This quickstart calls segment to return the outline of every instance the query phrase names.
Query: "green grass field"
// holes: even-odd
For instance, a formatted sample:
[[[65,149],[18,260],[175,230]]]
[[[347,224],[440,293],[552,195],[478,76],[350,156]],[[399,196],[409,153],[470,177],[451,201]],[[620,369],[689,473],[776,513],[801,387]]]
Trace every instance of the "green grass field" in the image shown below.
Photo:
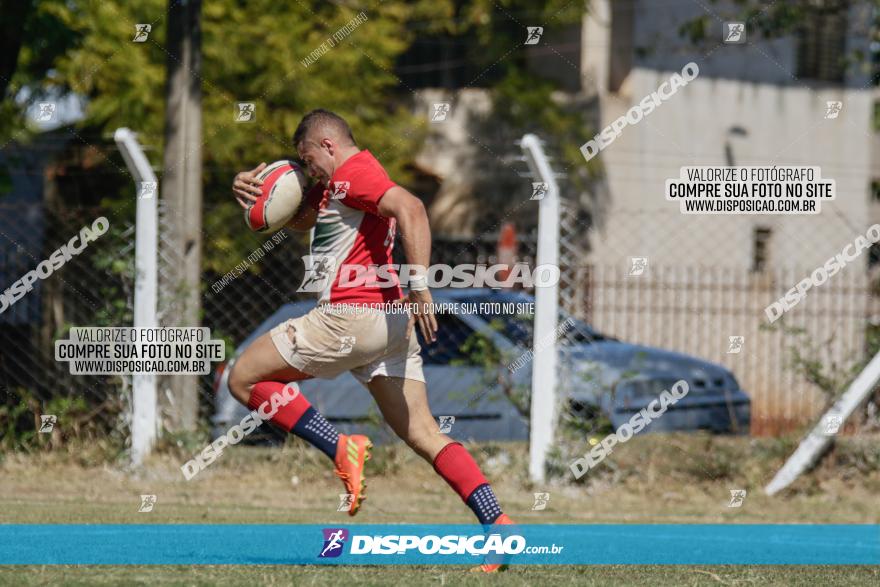
[[[561,477],[536,487],[525,478],[526,445],[489,444],[470,447],[494,486],[506,512],[521,523],[876,523],[880,520],[880,449],[876,438],[844,438],[818,468],[780,496],[768,498],[760,490],[793,447],[793,441],[676,435],[636,438],[618,449],[587,483],[573,484]],[[342,487],[324,456],[295,442],[282,449],[235,447],[192,481],[185,481],[178,468],[191,451],[165,450],[143,470],[131,473],[121,465],[107,464],[89,449],[26,454],[6,453],[0,463],[0,521],[8,523],[348,523],[347,514],[335,512]],[[242,584],[443,585],[538,585],[845,585],[876,584],[880,576],[878,567],[589,566],[516,567],[499,576],[474,576],[461,567],[439,565],[428,567],[387,567],[217,566],[183,567],[32,566],[0,567],[0,584],[157,584],[190,585]],[[402,446],[379,447],[370,463],[368,498],[356,521],[360,523],[472,523],[470,512],[428,466]],[[552,495],[546,511],[531,511],[535,491],[547,491]],[[741,508],[727,508],[731,489],[746,489],[748,494]],[[141,494],[157,494],[154,512],[137,513]]]
[[[477,575],[455,566],[411,567],[335,567],[331,568],[267,566],[202,566],[197,568],[176,566],[138,567],[93,567],[24,567],[0,568],[0,583],[11,585],[158,585],[200,586],[221,585],[400,585],[404,586],[419,585],[483,586],[487,585],[524,586],[544,585],[563,586],[573,585],[596,586],[641,585],[661,586],[742,585],[756,586],[791,585],[808,587],[829,586],[876,585],[880,577],[880,570],[876,567],[751,567],[717,566],[682,567],[616,566],[576,566],[518,567],[498,575]]]

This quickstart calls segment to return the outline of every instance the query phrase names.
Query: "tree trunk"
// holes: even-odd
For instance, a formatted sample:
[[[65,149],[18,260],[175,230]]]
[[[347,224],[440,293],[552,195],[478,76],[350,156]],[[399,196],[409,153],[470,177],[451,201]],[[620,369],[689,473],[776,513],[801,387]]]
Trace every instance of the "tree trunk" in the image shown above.
[[[168,78],[163,175],[160,193],[166,210],[166,224],[160,226],[160,246],[174,262],[160,266],[160,301],[163,326],[199,326],[202,235],[201,141],[201,111],[200,0],[169,0],[168,11],[167,64]],[[195,430],[197,424],[199,383],[197,375],[168,376],[159,396],[166,430],[174,432]]]

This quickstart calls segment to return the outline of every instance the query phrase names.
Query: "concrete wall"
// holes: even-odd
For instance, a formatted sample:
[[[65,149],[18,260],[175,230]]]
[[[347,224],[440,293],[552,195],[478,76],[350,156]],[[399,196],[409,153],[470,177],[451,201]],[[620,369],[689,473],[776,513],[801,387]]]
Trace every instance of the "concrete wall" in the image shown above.
[[[817,267],[867,227],[871,166],[871,136],[869,132],[873,99],[871,90],[828,89],[820,91],[730,80],[697,78],[637,125],[626,127],[618,139],[600,154],[613,200],[602,229],[593,239],[593,255],[604,262],[634,256],[648,256],[661,263],[719,264],[747,269],[752,263],[752,231],[757,225],[771,228],[770,267]],[[679,177],[680,167],[698,165],[726,166],[725,146],[729,143],[736,165],[820,166],[824,177],[837,181],[837,200],[823,203],[820,215],[700,216],[680,214],[677,203],[664,200],[665,179]],[[602,122],[605,126],[623,114],[640,97],[652,93],[670,73],[636,68],[627,80],[636,99],[609,95],[602,100]],[[838,119],[824,119],[825,105],[828,100],[841,100],[845,108]],[[733,127],[744,129],[747,136],[730,135]]]
[[[630,126],[599,156],[606,172],[612,205],[598,220],[601,227],[593,237],[593,258],[604,263],[624,260],[630,256],[648,256],[663,264],[702,264],[749,268],[753,260],[752,232],[756,226],[771,228],[770,267],[817,267],[868,226],[873,134],[870,129],[875,90],[859,85],[860,75],[849,76],[846,85],[813,84],[793,79],[796,57],[794,40],[757,41],[744,45],[726,45],[715,42],[708,53],[693,50],[677,33],[682,23],[703,13],[693,1],[636,2],[635,3],[633,47],[651,48],[637,60],[618,92],[600,91],[600,129],[612,122],[692,59],[700,66],[700,76],[635,126]],[[823,176],[837,180],[837,201],[824,203],[821,215],[682,216],[676,203],[664,201],[664,180],[678,176],[681,166],[727,164],[727,148],[738,165],[821,166]],[[585,22],[585,68],[601,80],[610,75],[606,64],[610,51],[610,12],[604,2],[594,2],[595,13]],[[824,119],[827,101],[843,101],[843,110],[837,119]],[[745,131],[745,136],[730,134],[733,127]],[[856,47],[862,40],[854,37],[848,44]],[[723,14],[723,2],[713,9]]]

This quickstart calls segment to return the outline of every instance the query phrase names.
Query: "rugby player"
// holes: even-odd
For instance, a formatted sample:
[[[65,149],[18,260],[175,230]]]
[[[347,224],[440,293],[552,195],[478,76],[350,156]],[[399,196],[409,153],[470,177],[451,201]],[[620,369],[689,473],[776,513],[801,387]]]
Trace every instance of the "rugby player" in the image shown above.
[[[492,489],[467,449],[441,432],[429,408],[419,344],[412,331],[416,324],[427,344],[436,340],[437,326],[425,272],[410,278],[408,295],[404,299],[396,273],[392,285],[363,283],[342,287],[339,283],[339,268],[343,265],[391,265],[395,230],[400,230],[407,264],[426,268],[430,261],[431,236],[426,210],[419,199],[393,182],[371,152],[358,148],[347,121],[333,113],[319,108],[305,115],[293,135],[294,146],[315,182],[288,226],[297,230],[315,229],[310,253],[329,272],[315,309],[301,317],[284,322],[257,339],[236,361],[228,382],[234,398],[254,410],[289,382],[315,377],[331,379],[348,370],[371,392],[385,420],[399,437],[433,467],[471,509],[482,525],[512,523],[501,509]],[[280,408],[271,422],[311,443],[334,461],[336,472],[353,498],[349,514],[355,515],[365,497],[364,466],[372,446],[366,435],[341,435],[299,392],[295,400]],[[244,209],[261,194],[258,174],[266,167],[264,162],[254,169],[236,174],[232,192]],[[378,308],[384,304],[408,303],[411,313],[385,312]],[[501,564],[484,564],[479,568],[490,573],[501,569]]]

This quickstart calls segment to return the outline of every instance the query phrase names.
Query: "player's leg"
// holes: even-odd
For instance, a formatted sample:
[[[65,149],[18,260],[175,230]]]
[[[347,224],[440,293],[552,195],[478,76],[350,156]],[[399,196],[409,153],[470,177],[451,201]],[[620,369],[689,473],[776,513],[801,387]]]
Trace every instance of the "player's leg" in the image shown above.
[[[287,382],[313,378],[310,372],[322,374],[321,363],[332,363],[335,358],[333,350],[324,341],[315,346],[308,344],[305,336],[297,344],[297,329],[309,329],[310,339],[321,341],[325,329],[315,322],[321,317],[313,312],[301,318],[285,322],[254,341],[237,360],[230,375],[229,384],[233,396],[252,410],[282,391]],[[372,444],[365,435],[341,435],[308,401],[300,392],[294,400],[279,408],[271,421],[282,428],[302,438],[326,454],[334,462],[336,475],[343,481],[347,494],[351,495],[349,514],[354,516],[360,507],[366,487],[364,468]]]
[[[448,436],[439,432],[439,428],[430,411],[426,395],[426,388],[424,382],[397,377],[375,376],[367,385],[386,421],[395,433],[422,458],[432,463],[439,452],[447,445],[455,441]]]
[[[312,376],[290,365],[281,355],[272,339],[272,332],[261,335],[255,340],[236,361],[229,378],[229,387],[232,394],[238,401],[253,410],[272,398],[273,394],[280,394],[286,383],[308,379]],[[340,434],[308,401],[303,394],[299,392],[294,400],[279,408],[270,421],[277,426],[302,438],[323,452],[331,459],[335,459]]]
[[[472,510],[482,525],[501,523],[502,511],[489,483],[468,451],[459,443],[439,432],[439,428],[429,409],[425,383],[417,380],[399,377],[375,376],[367,385],[385,419],[398,436],[418,454],[433,465],[435,470],[459,495]]]

